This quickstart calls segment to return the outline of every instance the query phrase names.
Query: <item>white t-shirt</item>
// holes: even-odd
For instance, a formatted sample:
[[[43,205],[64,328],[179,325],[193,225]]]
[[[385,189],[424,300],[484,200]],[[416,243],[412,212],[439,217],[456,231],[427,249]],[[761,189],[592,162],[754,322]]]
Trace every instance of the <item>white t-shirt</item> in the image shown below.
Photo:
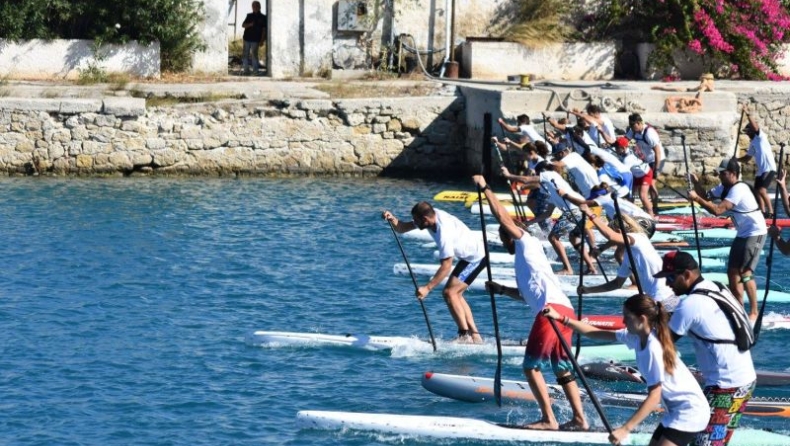
[[[609,136],[611,138],[616,138],[615,129],[614,125],[611,120],[608,116],[600,115],[601,125],[603,131],[599,138],[597,126],[591,125],[588,132],[592,140],[596,142],[596,145],[603,145],[607,143],[604,137],[604,134]],[[600,144],[597,143],[600,141]]]
[[[571,196],[583,199],[577,192],[573,191],[569,183],[556,172],[552,171],[544,171],[539,174],[541,188],[548,193],[548,199],[551,204],[563,211],[577,209],[578,207],[570,201],[566,201],[558,192],[558,188]]]
[[[648,238],[645,234],[629,233],[629,235],[634,241],[630,248],[633,255],[635,265],[637,270],[639,282],[644,293],[651,297],[655,300],[664,303],[668,308],[668,312],[675,305],[677,300],[672,289],[667,286],[664,278],[657,279],[652,276],[662,270],[663,261],[661,255],[657,252]],[[618,278],[628,278],[632,272],[628,254],[628,250],[626,250],[623,260],[617,272]]]
[[[737,231],[737,237],[747,237],[767,234],[767,229],[765,220],[763,215],[750,188],[746,183],[739,182],[732,186],[725,197],[720,196],[724,190],[723,184],[720,184],[709,191],[709,196],[718,197],[733,204],[733,208],[729,212],[732,214]]]
[[[431,236],[437,245],[439,252],[439,258],[442,259],[453,257],[472,263],[477,262],[485,256],[484,248],[481,237],[474,235],[468,227],[456,217],[444,211],[435,208],[436,218],[436,233],[428,229]]]
[[[637,153],[637,156],[647,163],[654,163],[656,158],[656,151],[661,154],[661,158],[663,159],[663,151],[657,131],[651,126],[646,125],[644,130],[642,132],[636,133],[630,128],[626,134],[627,138],[635,140],[638,150],[641,154]]]
[[[519,129],[521,136],[525,136],[532,142],[540,141],[545,142],[545,139],[535,130],[533,126],[528,124],[519,125]]]
[[[635,178],[642,178],[650,172],[650,168],[647,162],[642,160],[629,150],[621,159],[622,163],[629,168]]]
[[[571,302],[562,290],[559,282],[543,249],[541,241],[522,230],[522,238],[515,240],[515,264],[516,280],[519,292],[531,309],[533,317],[537,316],[546,305],[550,303],[572,308]]]
[[[635,204],[627,200],[618,200],[618,204],[621,212],[622,213],[632,217],[638,217],[653,220],[653,217],[648,214]],[[614,201],[608,193],[594,199],[602,208],[607,219],[613,219],[617,213],[614,205]]]
[[[706,428],[710,418],[710,407],[699,385],[693,375],[679,357],[675,360],[675,367],[672,374],[666,373],[663,360],[663,347],[653,331],[648,337],[645,348],[641,347],[640,336],[633,334],[629,334],[626,329],[616,330],[617,341],[624,343],[629,349],[635,350],[637,367],[644,378],[648,387],[661,384],[661,402],[665,412],[660,423],[665,427],[687,432],[698,432]]]
[[[573,179],[580,192],[585,198],[589,196],[591,188],[598,184],[598,176],[595,168],[586,161],[582,156],[574,152],[570,152],[561,160]]]
[[[740,352],[735,344],[706,342],[690,334],[691,331],[702,337],[718,340],[734,340],[735,335],[727,317],[712,298],[701,294],[693,294],[692,288],[692,294],[682,297],[669,322],[669,328],[679,336],[690,336],[694,347],[697,365],[704,377],[706,387],[715,385],[725,388],[742,387],[756,380],[756,376],[750,351]],[[693,288],[719,291],[718,285],[709,280],[703,280]]]
[[[776,165],[770,144],[766,135],[761,131],[759,131],[751,142],[747,151],[747,155],[754,157],[757,168],[756,175],[759,176],[766,172],[776,171]]]

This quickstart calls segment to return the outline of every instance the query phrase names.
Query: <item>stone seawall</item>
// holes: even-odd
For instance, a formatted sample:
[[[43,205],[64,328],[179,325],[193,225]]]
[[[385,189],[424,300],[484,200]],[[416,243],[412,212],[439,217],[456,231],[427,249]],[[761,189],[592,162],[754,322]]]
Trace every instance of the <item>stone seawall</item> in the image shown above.
[[[491,147],[483,139],[483,114],[490,113],[493,119],[503,116],[510,119],[523,112],[535,117],[538,128],[542,127],[540,113],[553,104],[542,93],[460,87],[459,95],[378,99],[284,99],[230,100],[197,104],[145,108],[145,100],[127,97],[69,98],[60,99],[0,97],[0,171],[9,175],[39,174],[46,175],[379,175],[459,178],[481,169],[482,151]],[[681,136],[685,136],[693,170],[711,172],[723,157],[732,155],[736,137],[742,155],[749,141],[736,130],[739,122],[738,103],[748,103],[778,154],[778,144],[790,140],[790,106],[785,102],[790,89],[778,84],[764,84],[737,89],[734,82],[727,91],[710,95],[705,104],[713,109],[699,114],[671,114],[655,110],[642,113],[646,120],[657,127],[667,154],[664,180],[685,173]],[[623,128],[627,125],[627,112],[609,112],[616,126]],[[746,179],[752,179],[753,161],[744,168]],[[565,114],[555,108],[549,115],[562,118]],[[586,103],[568,104],[582,108]],[[494,124],[495,135],[502,131]],[[656,92],[645,92],[643,98]]]
[[[88,99],[0,99],[0,171],[10,174],[103,175],[160,174],[172,175],[377,175],[382,173],[431,177],[439,173],[450,175],[465,172],[464,100],[458,97],[438,96],[396,99],[271,101],[231,101],[146,109],[144,99],[122,98]]]

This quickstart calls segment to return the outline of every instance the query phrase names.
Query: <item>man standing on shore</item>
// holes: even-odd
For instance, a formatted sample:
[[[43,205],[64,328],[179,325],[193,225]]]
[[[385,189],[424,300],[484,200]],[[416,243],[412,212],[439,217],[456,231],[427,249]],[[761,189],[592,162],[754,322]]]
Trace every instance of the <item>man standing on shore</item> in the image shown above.
[[[252,6],[253,12],[248,14],[242,24],[242,28],[244,28],[243,41],[242,63],[244,76],[251,74],[250,69],[250,65],[252,65],[252,74],[256,76],[260,74],[259,69],[259,48],[265,37],[265,33],[267,25],[267,16],[261,13],[261,5],[259,1],[253,1]]]
[[[416,204],[411,211],[413,221],[402,222],[389,211],[384,211],[381,216],[390,222],[398,233],[404,233],[416,229],[427,229],[439,249],[441,263],[437,271],[426,285],[419,287],[416,291],[417,299],[424,300],[429,293],[445,279],[449,277],[442,293],[449,310],[458,328],[458,342],[483,343],[482,339],[475,324],[472,312],[463,294],[469,286],[487,265],[482,238],[473,234],[469,228],[456,217],[444,211],[435,209],[428,203],[423,201]],[[460,259],[453,270],[453,258]]]

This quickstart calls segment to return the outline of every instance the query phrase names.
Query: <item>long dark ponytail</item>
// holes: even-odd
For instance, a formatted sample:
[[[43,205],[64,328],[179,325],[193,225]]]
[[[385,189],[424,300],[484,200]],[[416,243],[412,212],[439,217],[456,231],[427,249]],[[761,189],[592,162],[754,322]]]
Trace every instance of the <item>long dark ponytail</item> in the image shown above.
[[[669,315],[661,303],[644,294],[636,294],[627,299],[624,303],[624,308],[636,316],[646,316],[651,329],[654,330],[663,350],[663,359],[665,371],[672,376],[674,371],[677,359],[677,352],[668,325]]]

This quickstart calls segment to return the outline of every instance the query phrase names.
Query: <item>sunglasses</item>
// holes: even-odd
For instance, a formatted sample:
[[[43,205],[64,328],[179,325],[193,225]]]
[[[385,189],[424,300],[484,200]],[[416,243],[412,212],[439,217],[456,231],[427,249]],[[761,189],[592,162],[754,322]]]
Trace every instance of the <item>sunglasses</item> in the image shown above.
[[[677,271],[665,276],[666,284],[670,284],[674,283],[676,279],[679,275],[683,274],[684,271]]]

